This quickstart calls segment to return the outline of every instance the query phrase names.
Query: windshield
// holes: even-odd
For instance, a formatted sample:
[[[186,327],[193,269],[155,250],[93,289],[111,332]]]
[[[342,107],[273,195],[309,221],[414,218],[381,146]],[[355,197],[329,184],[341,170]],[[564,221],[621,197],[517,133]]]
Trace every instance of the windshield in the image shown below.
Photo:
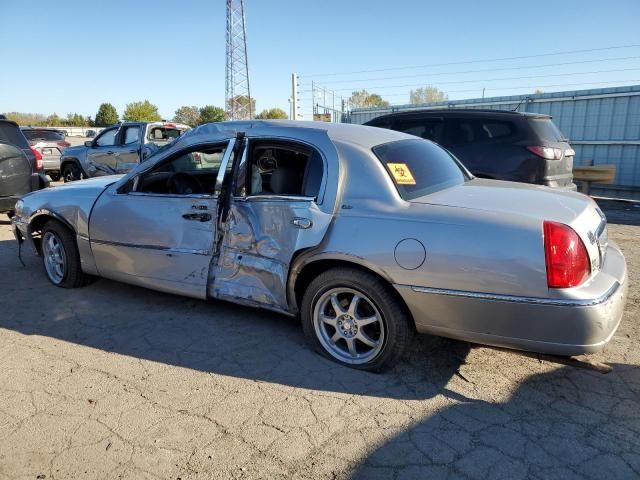
[[[536,133],[542,141],[553,142],[565,141],[566,138],[561,132],[550,118],[531,118],[531,123]]]
[[[64,136],[60,133],[55,131],[49,130],[23,130],[25,137],[29,140],[57,141],[61,141],[64,140]]]
[[[428,141],[420,139],[404,140],[385,144],[372,148],[375,154],[385,166],[401,197],[405,200],[410,200],[453,186],[461,184],[471,178],[464,169],[452,155],[444,149]]]

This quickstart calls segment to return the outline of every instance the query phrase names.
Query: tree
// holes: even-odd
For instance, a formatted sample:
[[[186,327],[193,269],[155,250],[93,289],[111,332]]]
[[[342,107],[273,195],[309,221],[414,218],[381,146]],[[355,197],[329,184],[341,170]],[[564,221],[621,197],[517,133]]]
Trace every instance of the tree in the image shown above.
[[[418,104],[447,101],[448,97],[447,95],[436,87],[428,86],[423,88],[419,88],[415,90],[410,90],[410,104]]]
[[[254,117],[257,119],[288,119],[288,114],[283,110],[279,108],[273,108],[269,109],[265,109],[263,111]]]
[[[68,126],[86,126],[87,124],[87,119],[83,116],[81,114],[75,113],[69,113],[66,119],[62,121],[63,125]]]
[[[543,94],[544,92],[540,89],[536,89],[534,92],[534,94],[539,95],[539,94]]]
[[[104,127],[112,125],[118,123],[119,118],[117,112],[115,108],[112,104],[108,103],[102,103],[99,107],[98,111],[96,114],[94,122],[96,127]]]
[[[195,106],[180,106],[175,112],[173,119],[174,122],[181,123],[194,127],[200,124],[200,109]]]
[[[370,93],[363,89],[363,90],[353,92],[350,98],[350,100],[352,107],[357,108],[382,107],[386,107],[391,104],[387,101],[383,100],[381,96],[374,93]]]
[[[47,126],[51,126],[55,127],[57,126],[61,126],[62,124],[60,117],[55,113],[52,114],[47,117],[45,122]]]
[[[202,124],[214,122],[220,122],[225,120],[226,116],[224,109],[211,105],[207,105],[199,109],[199,120],[198,124]]]
[[[158,108],[147,100],[143,101],[133,102],[126,105],[125,110],[123,115],[123,119],[129,121],[158,121],[162,119],[158,111]]]
[[[231,112],[232,108],[231,107],[233,102],[237,103],[243,107],[249,106],[249,98],[245,95],[238,95],[228,101],[226,106],[227,112]],[[255,98],[250,98],[251,102],[250,107],[251,113],[254,114],[256,110],[256,103]]]

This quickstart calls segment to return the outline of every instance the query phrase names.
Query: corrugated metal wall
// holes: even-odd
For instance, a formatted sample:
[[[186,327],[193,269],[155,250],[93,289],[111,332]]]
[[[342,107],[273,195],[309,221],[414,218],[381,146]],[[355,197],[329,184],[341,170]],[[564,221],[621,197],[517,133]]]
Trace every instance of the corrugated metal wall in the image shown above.
[[[459,100],[419,105],[402,105],[379,109],[354,109],[346,120],[355,123],[361,124],[373,118],[394,111],[404,111],[419,108],[484,108],[513,110],[520,103],[519,111],[542,113],[552,115],[556,124],[569,139],[576,152],[575,165],[584,165],[593,160],[593,165],[610,164],[616,165],[616,174],[615,185],[602,185],[592,190],[594,194],[623,198],[632,198],[640,200],[640,85],[633,86],[525,95]]]

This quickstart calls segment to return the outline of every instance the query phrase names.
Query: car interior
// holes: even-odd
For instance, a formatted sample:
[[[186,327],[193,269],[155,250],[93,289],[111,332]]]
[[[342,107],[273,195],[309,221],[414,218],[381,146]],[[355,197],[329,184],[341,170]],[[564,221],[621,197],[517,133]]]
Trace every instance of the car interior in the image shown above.
[[[322,180],[323,164],[320,154],[316,151],[301,145],[282,142],[256,142],[250,146],[248,165],[243,167],[239,173],[236,188],[236,195],[242,196],[283,195],[317,197]]]
[[[236,186],[236,196],[283,195],[316,197],[319,191],[323,174],[323,163],[320,154],[316,151],[303,146],[281,142],[275,143],[257,142],[249,145],[250,150],[247,165],[241,165]],[[217,146],[206,150],[189,152],[162,164],[140,178],[136,191],[146,193],[187,195],[192,194],[215,194],[215,184],[225,150],[225,146]],[[230,175],[226,175],[225,182],[230,182]]]
[[[159,166],[141,177],[137,186],[136,191],[144,193],[171,194],[185,195],[194,194],[214,194],[217,175],[219,170],[226,146],[217,146],[206,150],[189,152]]]

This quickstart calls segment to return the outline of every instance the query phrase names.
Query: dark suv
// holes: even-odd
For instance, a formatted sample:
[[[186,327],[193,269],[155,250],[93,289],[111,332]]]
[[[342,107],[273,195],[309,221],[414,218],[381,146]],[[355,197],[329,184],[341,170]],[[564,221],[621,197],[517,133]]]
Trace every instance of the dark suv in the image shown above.
[[[575,190],[572,171],[575,152],[548,115],[515,112],[502,110],[453,109],[435,109],[398,112],[371,119],[366,125],[396,130],[431,140],[447,148],[477,177],[530,183]]]
[[[7,213],[12,216],[15,203],[24,194],[47,187],[49,183],[49,179],[43,172],[42,157],[39,152],[32,149],[17,123],[6,119],[0,115],[0,213]]]

